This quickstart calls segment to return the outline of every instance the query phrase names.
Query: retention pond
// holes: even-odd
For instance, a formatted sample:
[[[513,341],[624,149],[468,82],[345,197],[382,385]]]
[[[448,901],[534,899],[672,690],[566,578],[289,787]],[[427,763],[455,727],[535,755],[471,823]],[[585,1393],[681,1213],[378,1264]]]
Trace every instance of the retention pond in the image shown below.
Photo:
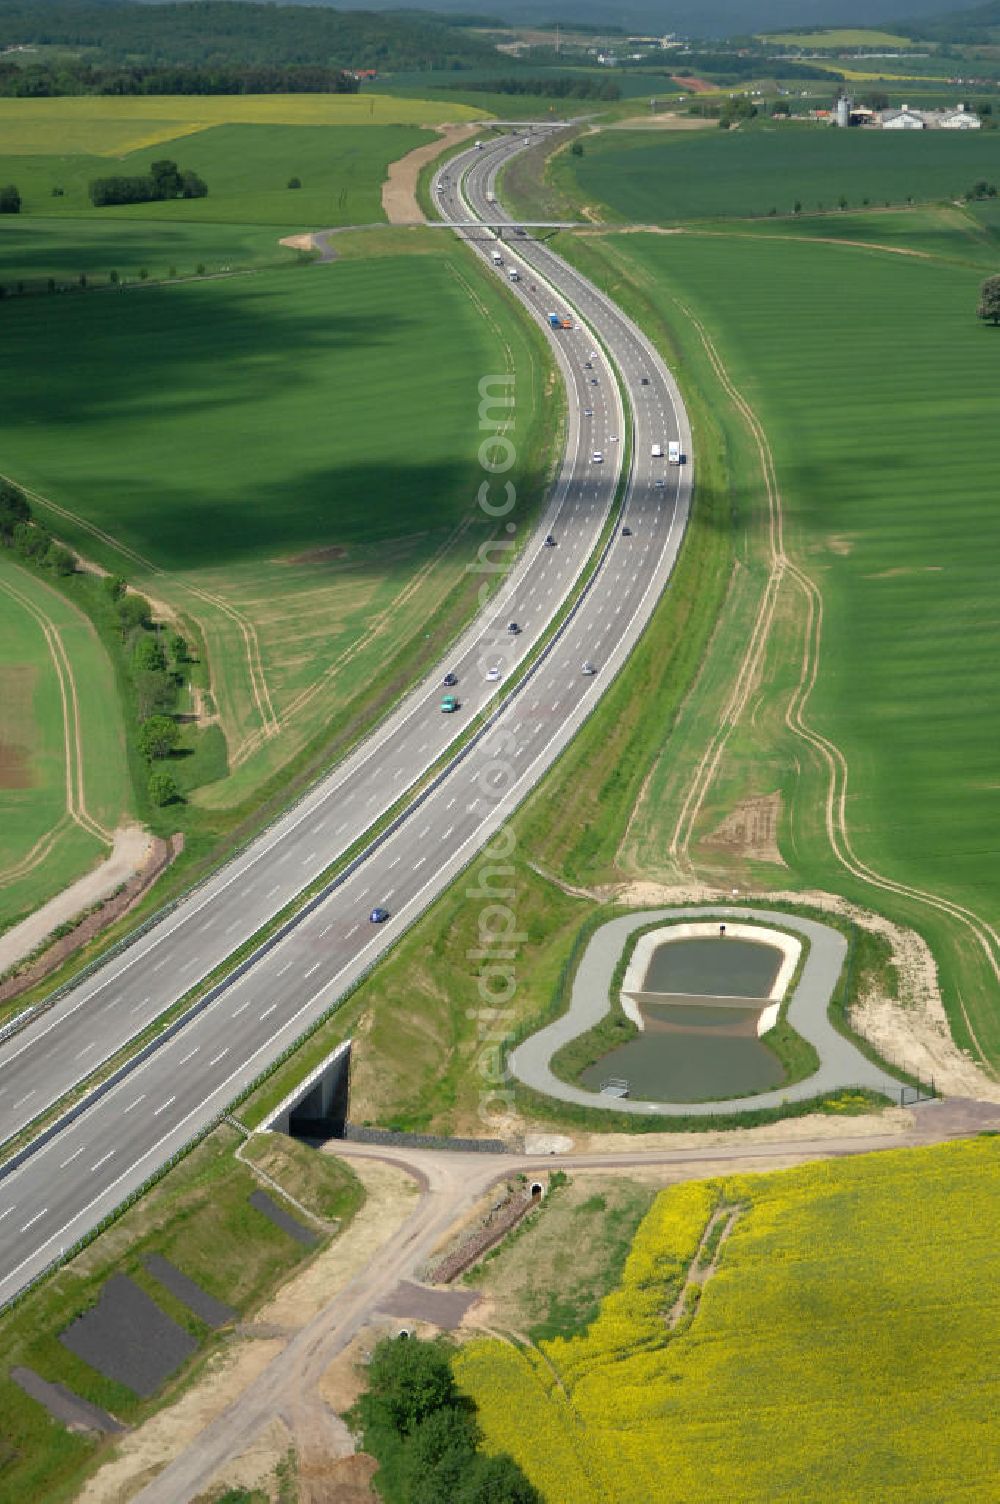
[[[602,1057],[581,1073],[580,1084],[593,1091],[625,1091],[633,1098],[687,1102],[751,1095],[779,1086],[786,1074],[778,1058],[761,1039],[765,1011],[784,990],[784,983],[775,992],[785,955],[778,945],[718,933],[677,938],[662,930],[639,941],[624,982],[622,1003],[641,1030],[636,1037]]]

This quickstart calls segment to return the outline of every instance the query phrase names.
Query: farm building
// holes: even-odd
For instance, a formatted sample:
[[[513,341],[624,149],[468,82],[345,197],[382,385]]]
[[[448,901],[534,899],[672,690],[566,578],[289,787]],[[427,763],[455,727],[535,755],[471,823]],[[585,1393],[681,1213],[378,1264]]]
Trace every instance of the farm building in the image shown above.
[[[899,111],[884,111],[881,117],[881,129],[906,130],[922,130],[927,128],[927,124],[922,114],[911,110],[905,103]]]
[[[981,129],[981,119],[961,102],[955,109],[914,111],[905,103],[900,111],[884,111],[881,116],[882,129],[941,129],[960,130]]]

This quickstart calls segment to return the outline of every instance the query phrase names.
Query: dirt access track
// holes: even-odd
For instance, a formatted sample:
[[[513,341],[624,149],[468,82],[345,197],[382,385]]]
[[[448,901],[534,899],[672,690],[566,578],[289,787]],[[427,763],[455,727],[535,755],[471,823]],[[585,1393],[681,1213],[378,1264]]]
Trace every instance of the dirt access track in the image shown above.
[[[488,122],[472,122],[434,127],[440,139],[417,148],[389,165],[387,178],[382,187],[382,208],[390,225],[407,225],[427,222],[415,195],[421,169],[448,148],[461,142],[481,131]]]

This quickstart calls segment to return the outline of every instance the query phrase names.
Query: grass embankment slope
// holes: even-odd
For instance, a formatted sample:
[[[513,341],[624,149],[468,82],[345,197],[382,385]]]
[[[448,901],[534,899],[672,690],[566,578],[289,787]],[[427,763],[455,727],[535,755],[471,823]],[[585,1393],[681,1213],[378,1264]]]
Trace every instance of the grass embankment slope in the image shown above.
[[[551,159],[552,185],[595,215],[610,221],[665,225],[708,219],[790,214],[798,201],[805,211],[837,208],[842,195],[852,207],[959,198],[979,179],[1000,181],[1000,134],[933,131],[914,133],[845,131],[812,124],[762,123],[735,131],[673,132],[609,131],[583,138],[584,156],[561,152]]]
[[[808,702],[808,721],[841,749],[849,771],[845,823],[858,858],[905,889],[919,888],[970,910],[989,926],[1000,923],[995,856],[1000,840],[1000,807],[991,770],[1000,710],[982,691],[998,648],[990,559],[1000,545],[992,495],[1000,438],[988,414],[1000,347],[974,316],[979,271],[924,256],[902,256],[815,241],[684,236],[675,239],[629,236],[611,247],[612,262],[666,318],[681,326],[689,310],[714,340],[723,365],[762,423],[774,455],[787,551],[816,583],[823,610],[816,685]],[[773,883],[795,880],[842,892],[918,924],[934,943],[960,1042],[967,1042],[962,1007],[987,1057],[1000,1057],[1000,1020],[991,973],[973,933],[955,917],[854,879],[834,857],[822,814],[828,770],[786,726],[783,715],[799,685],[806,600],[791,577],[783,582],[751,712],[748,702],[683,844],[702,876],[725,874],[726,821],[746,799],[780,792],[785,808],[779,844],[792,873],[774,869]],[[630,834],[629,865],[668,874],[683,820],[686,775],[719,723],[709,677],[748,632],[733,612],[723,623],[698,696],[687,706],[688,750],[672,744],[656,766]],[[941,352],[963,378],[949,383]]]
[[[991,1273],[998,1226],[997,1140],[986,1138],[940,1147],[816,1164],[778,1174],[696,1182],[663,1192],[639,1230],[620,1285],[584,1336],[540,1342],[540,1349],[485,1340],[465,1347],[455,1361],[460,1383],[475,1402],[490,1448],[510,1451],[549,1504],[676,1504],[730,1498],[765,1504],[780,1498],[907,1501],[917,1497],[977,1498],[990,1493],[997,1463],[992,1421],[1000,1394],[985,1352],[1000,1323],[997,1287]],[[738,1206],[740,1215],[700,1293],[671,1329],[666,1323],[714,1206]],[[531,1231],[519,1240],[520,1258],[531,1263]]]
[[[0,633],[5,659],[0,671],[0,926],[7,926],[45,901],[61,884],[107,854],[112,832],[133,810],[126,762],[123,724],[110,661],[90,621],[59,592],[0,553]]]
[[[69,1429],[53,1419],[9,1377],[11,1368],[25,1366],[134,1426],[173,1398],[204,1370],[206,1359],[232,1339],[232,1325],[215,1334],[145,1270],[144,1261],[153,1254],[164,1257],[206,1292],[246,1317],[281,1283],[350,1222],[363,1202],[365,1191],[347,1166],[287,1139],[269,1135],[249,1141],[244,1152],[326,1227],[307,1220],[299,1209],[274,1198],[292,1216],[317,1232],[317,1243],[305,1246],[249,1204],[249,1197],[260,1185],[252,1170],[233,1157],[241,1141],[233,1129],[221,1126],[92,1244],[0,1318],[0,1404],[3,1416],[3,1444],[0,1448],[0,1502],[75,1498],[83,1478],[113,1450],[114,1438]],[[149,1293],[164,1312],[198,1340],[198,1352],[153,1398],[141,1399],[122,1383],[107,1378],[58,1342],[60,1332],[95,1303],[107,1278],[125,1273]]]

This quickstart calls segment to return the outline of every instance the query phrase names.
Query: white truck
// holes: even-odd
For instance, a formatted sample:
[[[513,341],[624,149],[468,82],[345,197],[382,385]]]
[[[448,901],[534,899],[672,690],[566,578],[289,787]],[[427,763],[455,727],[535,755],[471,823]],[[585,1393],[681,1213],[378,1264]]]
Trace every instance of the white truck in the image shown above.
[[[668,441],[668,464],[680,465],[682,461],[681,447],[679,441]]]
[[[486,194],[486,202],[491,205],[494,205],[496,201],[495,196],[491,191]]]
[[[651,454],[653,458],[663,458],[663,449],[661,443],[654,443],[651,448]]]
[[[508,270],[508,277],[511,282],[518,282],[520,279],[520,273],[517,267],[512,266]]]
[[[499,250],[494,249],[491,253],[491,259],[493,264],[498,267],[503,265],[503,257]]]

